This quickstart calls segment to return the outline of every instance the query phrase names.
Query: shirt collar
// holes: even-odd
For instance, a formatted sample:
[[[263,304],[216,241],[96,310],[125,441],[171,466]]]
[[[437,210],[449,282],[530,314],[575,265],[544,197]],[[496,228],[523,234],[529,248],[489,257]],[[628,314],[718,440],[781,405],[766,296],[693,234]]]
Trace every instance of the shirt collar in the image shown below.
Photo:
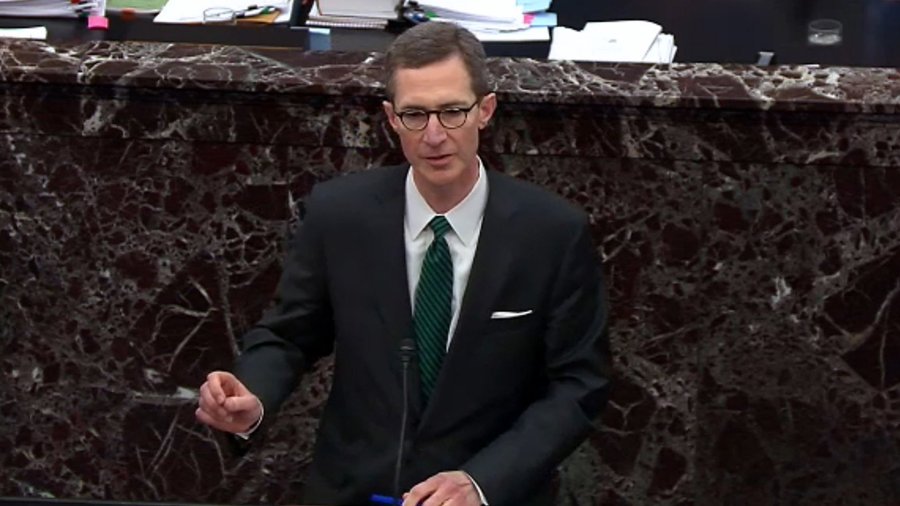
[[[475,184],[466,197],[452,209],[443,215],[447,219],[456,235],[468,247],[474,239],[481,222],[486,204],[488,191],[486,173],[480,158],[478,158],[478,178]],[[438,215],[430,207],[418,190],[413,180],[411,166],[406,177],[405,193],[406,203],[406,225],[413,238],[418,237],[424,230],[433,217]]]

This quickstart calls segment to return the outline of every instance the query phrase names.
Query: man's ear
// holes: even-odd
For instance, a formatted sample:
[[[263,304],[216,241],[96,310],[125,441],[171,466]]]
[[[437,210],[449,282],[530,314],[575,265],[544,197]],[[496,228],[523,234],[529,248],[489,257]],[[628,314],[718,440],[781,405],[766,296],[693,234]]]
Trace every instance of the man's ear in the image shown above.
[[[399,130],[399,119],[394,112],[393,105],[388,101],[383,101],[383,107],[386,115],[391,126],[395,132]]]
[[[496,94],[492,92],[484,96],[481,101],[479,107],[479,129],[483,129],[487,126],[495,111],[497,106]]]

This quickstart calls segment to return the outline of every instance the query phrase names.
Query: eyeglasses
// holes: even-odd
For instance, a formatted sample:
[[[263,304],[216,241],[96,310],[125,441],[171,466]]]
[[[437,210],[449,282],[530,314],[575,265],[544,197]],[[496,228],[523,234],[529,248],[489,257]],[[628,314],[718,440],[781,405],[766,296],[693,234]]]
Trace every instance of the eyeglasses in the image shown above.
[[[468,113],[477,105],[481,102],[480,97],[470,107],[452,107],[436,110],[421,110],[413,109],[395,113],[399,118],[404,127],[413,131],[420,131],[426,128],[432,114],[436,115],[441,125],[447,129],[456,129],[462,127],[466,122]]]

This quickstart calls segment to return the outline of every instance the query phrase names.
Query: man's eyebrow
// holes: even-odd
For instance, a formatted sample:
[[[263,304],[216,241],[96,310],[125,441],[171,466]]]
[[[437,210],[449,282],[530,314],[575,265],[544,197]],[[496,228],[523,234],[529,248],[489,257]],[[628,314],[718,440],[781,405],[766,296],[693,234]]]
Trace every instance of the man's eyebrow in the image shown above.
[[[450,101],[438,105],[436,109],[459,108],[464,108],[471,105],[462,101]],[[397,108],[402,111],[411,110],[416,110],[421,111],[429,109],[429,108],[419,105],[407,105],[402,107],[398,106]]]

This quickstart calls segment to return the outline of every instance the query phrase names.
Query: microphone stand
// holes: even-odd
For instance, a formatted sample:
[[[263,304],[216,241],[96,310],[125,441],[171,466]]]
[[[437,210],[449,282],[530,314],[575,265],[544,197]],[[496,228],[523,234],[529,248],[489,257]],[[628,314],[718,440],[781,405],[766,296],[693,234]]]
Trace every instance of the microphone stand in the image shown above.
[[[400,481],[406,434],[407,422],[409,407],[409,392],[408,377],[409,365],[416,352],[416,345],[413,339],[407,338],[402,340],[400,347],[400,351],[402,366],[402,391],[403,403],[397,459],[395,464],[393,488],[393,497],[399,501],[400,485]]]

